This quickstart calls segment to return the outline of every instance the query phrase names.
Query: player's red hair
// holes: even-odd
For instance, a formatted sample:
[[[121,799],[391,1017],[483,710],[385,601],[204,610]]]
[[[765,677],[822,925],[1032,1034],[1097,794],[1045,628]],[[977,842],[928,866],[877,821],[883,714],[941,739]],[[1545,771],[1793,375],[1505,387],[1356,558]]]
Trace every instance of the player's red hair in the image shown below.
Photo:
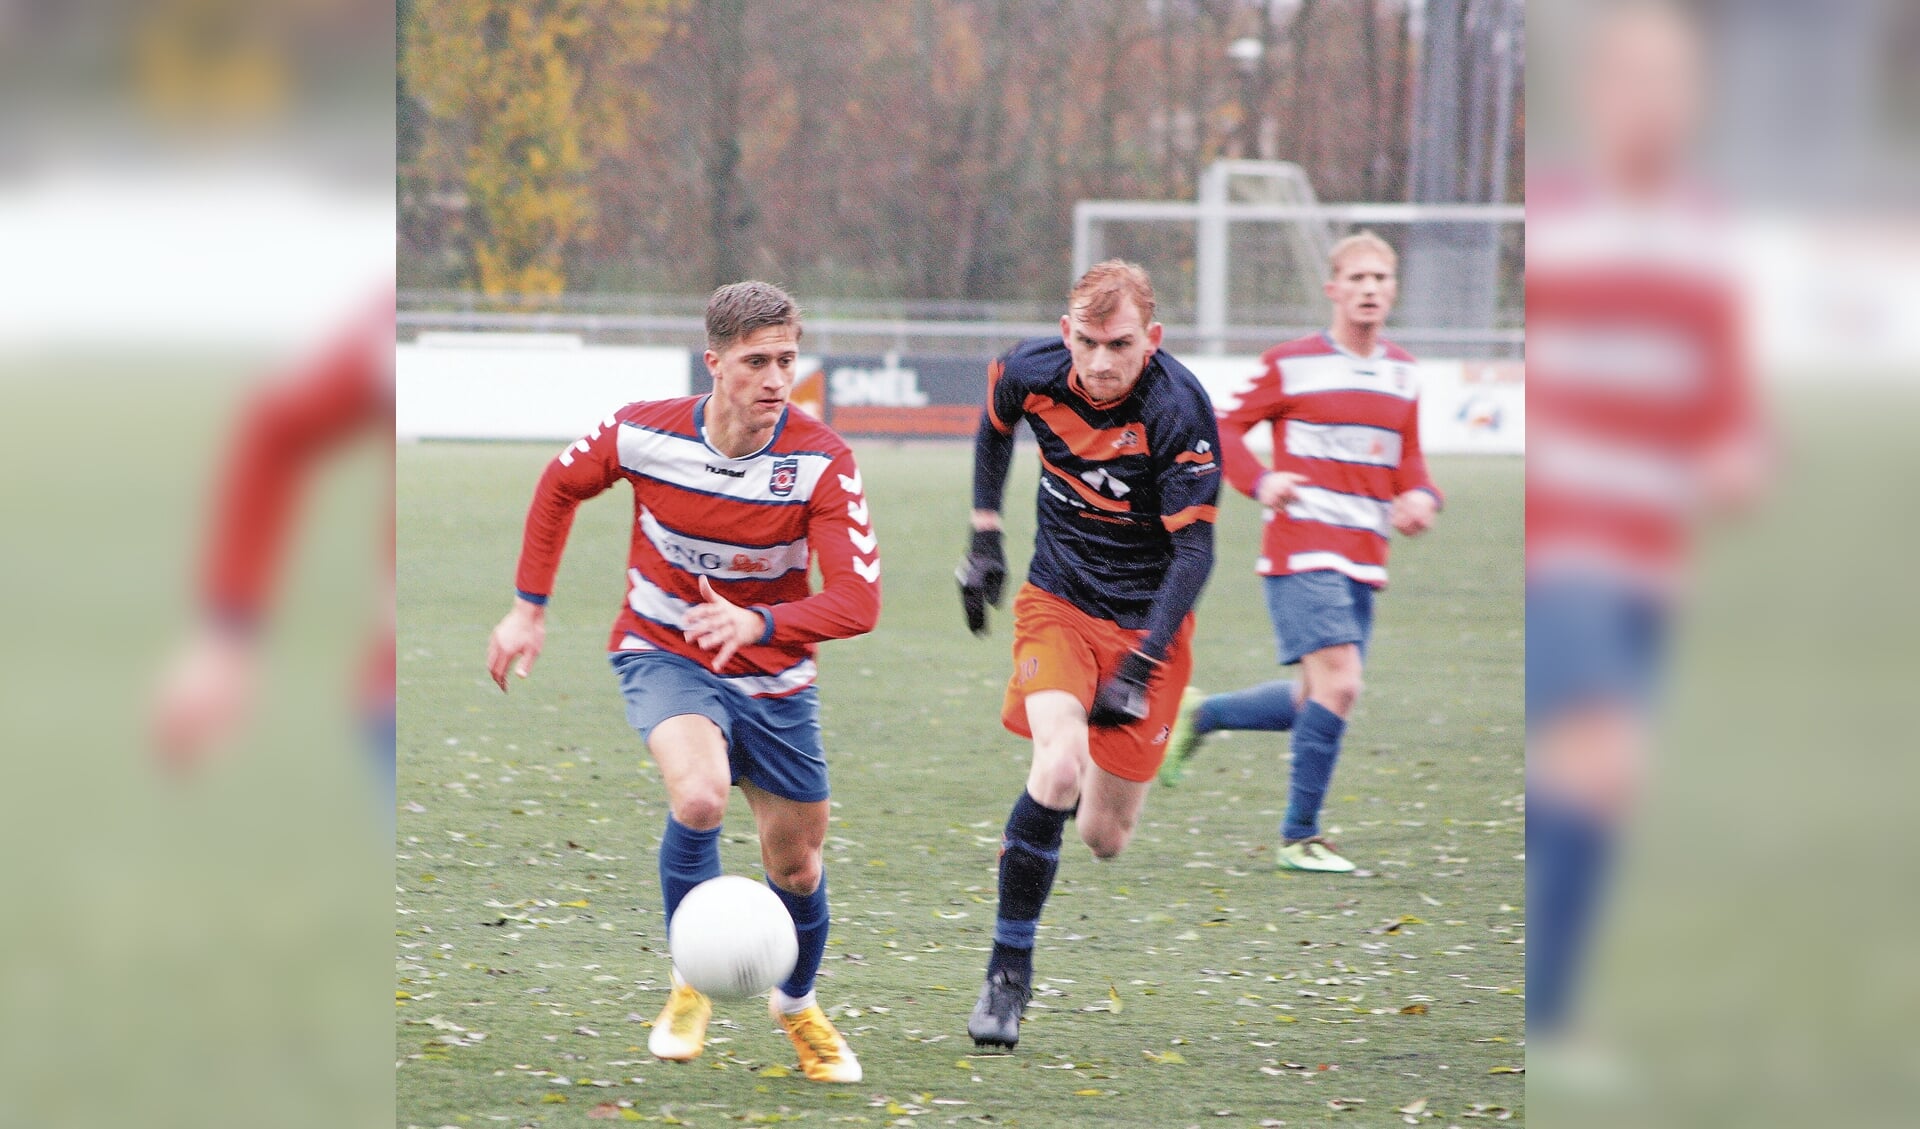
[[[1110,259],[1092,266],[1074,285],[1069,294],[1069,308],[1094,324],[1102,323],[1111,317],[1124,301],[1131,299],[1140,313],[1143,326],[1151,325],[1154,319],[1155,299],[1152,285],[1146,270],[1137,264],[1119,259]]]

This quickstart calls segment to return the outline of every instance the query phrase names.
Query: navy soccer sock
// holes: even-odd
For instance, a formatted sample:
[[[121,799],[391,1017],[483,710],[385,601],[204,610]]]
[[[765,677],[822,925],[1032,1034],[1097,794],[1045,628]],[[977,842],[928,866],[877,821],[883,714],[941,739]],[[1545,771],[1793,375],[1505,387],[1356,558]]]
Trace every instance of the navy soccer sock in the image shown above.
[[[397,809],[397,725],[395,713],[386,713],[368,720],[366,730],[369,742],[371,764],[378,799],[382,806],[386,839],[391,842],[396,833]]]
[[[1024,791],[1014,805],[1005,828],[999,863],[999,904],[988,976],[1003,970],[1021,980],[1031,979],[1031,957],[1038,921],[1056,875],[1063,828],[1071,812],[1046,808]]]
[[[659,876],[663,895],[663,909],[669,924],[683,897],[698,884],[723,874],[718,846],[720,827],[698,832],[686,827],[669,814],[658,855]]]
[[[1291,841],[1317,835],[1319,813],[1337,761],[1346,722],[1321,703],[1309,700],[1301,708],[1293,730],[1289,801],[1282,830],[1283,837]]]
[[[1296,685],[1290,681],[1273,681],[1238,691],[1208,696],[1192,715],[1195,732],[1204,733],[1221,730],[1286,731],[1294,726],[1298,709],[1295,700]]]
[[[830,921],[825,872],[823,868],[819,884],[812,893],[803,895],[784,890],[769,879],[768,884],[786,907],[794,922],[798,943],[798,956],[792,974],[778,986],[780,991],[796,1001],[812,991],[828,937]]]
[[[1602,818],[1566,805],[1530,797],[1526,817],[1526,882],[1529,901],[1526,965],[1527,988],[1526,1019],[1528,1034],[1547,1036],[1562,1028],[1571,1006],[1593,922],[1593,912],[1601,898],[1613,853],[1614,828]]]

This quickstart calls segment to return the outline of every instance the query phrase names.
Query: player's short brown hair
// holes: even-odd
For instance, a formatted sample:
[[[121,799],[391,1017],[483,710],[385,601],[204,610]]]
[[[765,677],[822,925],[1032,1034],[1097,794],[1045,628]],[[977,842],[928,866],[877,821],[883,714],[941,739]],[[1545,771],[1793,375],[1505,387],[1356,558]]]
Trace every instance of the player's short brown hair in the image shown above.
[[[1109,259],[1093,266],[1074,284],[1069,294],[1069,310],[1079,313],[1094,323],[1105,322],[1127,298],[1133,301],[1141,314],[1143,326],[1151,325],[1154,319],[1155,299],[1151,280],[1145,269],[1137,264],[1119,259]]]
[[[1391,245],[1371,229],[1363,229],[1336,242],[1328,254],[1329,278],[1337,278],[1342,260],[1350,253],[1361,250],[1374,251],[1386,257],[1390,265],[1397,267],[1397,254]]]
[[[705,325],[708,348],[717,353],[724,351],[728,346],[760,329],[772,326],[793,326],[797,337],[801,330],[800,310],[794,299],[779,287],[762,281],[748,280],[723,286],[715,290],[710,297],[705,312]]]

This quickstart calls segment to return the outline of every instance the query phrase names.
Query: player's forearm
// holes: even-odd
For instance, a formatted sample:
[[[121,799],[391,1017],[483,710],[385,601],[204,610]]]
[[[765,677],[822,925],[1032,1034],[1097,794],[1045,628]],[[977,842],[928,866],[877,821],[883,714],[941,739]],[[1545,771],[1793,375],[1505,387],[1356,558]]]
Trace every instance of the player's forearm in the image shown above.
[[[1146,654],[1157,661],[1163,658],[1183,622],[1195,607],[1209,577],[1214,563],[1213,526],[1211,522],[1196,522],[1173,533],[1173,558],[1156,593],[1146,626],[1147,635],[1140,648]]]
[[[869,581],[857,575],[839,584],[829,580],[820,592],[801,600],[766,607],[773,630],[759,641],[766,644],[803,644],[856,637],[872,631],[877,624],[881,605],[876,559],[874,580]]]
[[[540,597],[549,596],[579,504],[604,491],[610,484],[608,472],[594,449],[586,457],[560,458],[549,462],[534,491],[525,519],[522,548],[516,572],[515,586],[520,592]]]
[[[1005,486],[1013,458],[1014,442],[1011,432],[1003,433],[994,426],[984,411],[975,439],[973,479],[973,509],[976,515],[984,513],[993,515],[996,522],[1003,505]],[[997,524],[983,527],[976,516],[974,528],[998,528]]]
[[[1230,418],[1219,420],[1219,433],[1223,472],[1229,485],[1249,498],[1255,497],[1259,480],[1270,469],[1261,463],[1248,446],[1244,437],[1253,424]]]
[[[370,416],[351,374],[328,362],[290,380],[273,382],[255,392],[247,403],[223,471],[202,576],[203,598],[211,615],[226,624],[252,626],[264,613],[302,491],[319,457]]]
[[[1432,496],[1436,510],[1444,508],[1444,496],[1432,480],[1424,459],[1417,457],[1402,463],[1396,476],[1395,487],[1396,494],[1403,494],[1415,491],[1422,491]]]
[[[515,573],[514,587],[520,596],[541,603],[550,595],[576,512],[578,500],[553,491],[541,490],[529,508],[524,529],[522,547]]]

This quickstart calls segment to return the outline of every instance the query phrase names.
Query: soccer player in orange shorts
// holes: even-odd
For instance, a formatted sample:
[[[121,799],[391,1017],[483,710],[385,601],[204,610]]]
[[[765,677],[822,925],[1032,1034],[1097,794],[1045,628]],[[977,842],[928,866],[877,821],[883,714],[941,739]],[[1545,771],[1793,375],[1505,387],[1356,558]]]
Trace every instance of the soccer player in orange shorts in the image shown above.
[[[984,634],[988,604],[999,604],[1006,575],[1000,512],[1017,423],[1026,419],[1038,443],[1041,465],[1036,545],[1026,582],[1014,601],[1014,668],[1002,716],[1007,729],[1034,742],[1031,772],[1006,824],[1000,858],[998,916],[986,980],[967,1028],[977,1044],[1013,1047],[1030,993],[1035,929],[1055,875],[1064,824],[1077,816],[1081,838],[1099,859],[1114,857],[1126,846],[1162,757],[1191,663],[1192,611],[1212,567],[1219,438],[1210,401],[1194,375],[1163,351],[1150,280],[1141,267],[1114,259],[1091,268],[1073,287],[1059,337],[1022,341],[990,366],[988,403],[976,439],[971,545],[957,575],[969,628]]]

